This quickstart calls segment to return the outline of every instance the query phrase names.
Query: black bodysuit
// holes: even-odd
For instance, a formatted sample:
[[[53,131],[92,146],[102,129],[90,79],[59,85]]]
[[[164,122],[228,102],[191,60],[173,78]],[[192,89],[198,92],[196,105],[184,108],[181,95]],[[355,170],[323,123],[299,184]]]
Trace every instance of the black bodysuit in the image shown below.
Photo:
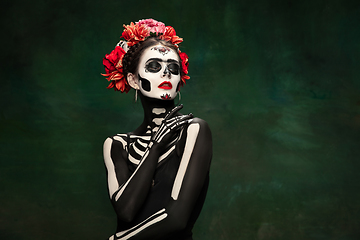
[[[195,222],[199,215],[205,199],[209,181],[209,171],[211,156],[211,135],[206,122],[200,119],[195,119],[189,125],[184,127],[173,142],[161,150],[159,160],[152,176],[151,186],[144,196],[141,206],[137,207],[136,213],[130,218],[124,218],[121,202],[119,202],[119,192],[124,186],[124,173],[127,180],[132,177],[139,167],[140,160],[144,154],[150,141],[150,133],[142,136],[137,136],[130,134],[122,134],[116,135],[110,138],[111,144],[110,154],[116,176],[120,187],[111,195],[111,200],[118,217],[117,232],[109,239],[151,239],[192,240],[192,229]],[[185,174],[180,169],[184,169],[184,163],[182,167],[180,166],[183,158],[185,163],[187,158],[183,157],[185,150],[189,135],[193,134],[194,129],[198,131],[196,137],[186,168]],[[174,183],[176,178],[182,179],[182,183],[177,197],[174,197],[177,188]],[[137,184],[129,185],[126,186],[128,192],[137,191]],[[107,162],[108,173],[112,170]],[[210,136],[210,147],[205,139],[209,140]],[[128,196],[120,196],[125,199]],[[132,201],[130,198],[124,201]],[[125,165],[127,169],[124,172]]]

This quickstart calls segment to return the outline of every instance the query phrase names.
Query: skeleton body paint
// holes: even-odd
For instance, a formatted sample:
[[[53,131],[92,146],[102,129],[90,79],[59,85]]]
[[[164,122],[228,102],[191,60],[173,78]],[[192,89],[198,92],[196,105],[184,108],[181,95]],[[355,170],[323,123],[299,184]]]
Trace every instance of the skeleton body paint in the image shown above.
[[[104,147],[104,159],[106,167],[109,196],[117,216],[117,227],[108,240],[174,239],[179,240],[192,240],[192,229],[204,203],[209,181],[209,171],[212,154],[212,146],[211,133],[209,127],[205,121],[194,117],[191,113],[183,115],[179,112],[184,106],[175,106],[174,100],[179,90],[179,86],[187,80],[188,56],[178,50],[178,44],[183,40],[175,35],[172,27],[161,28],[161,24],[155,28],[166,31],[159,34],[151,33],[149,38],[136,45],[132,42],[133,38],[124,43],[119,43],[120,47],[130,46],[130,50],[124,57],[124,67],[127,79],[116,80],[116,89],[123,87],[122,83],[129,83],[128,87],[140,90],[137,94],[141,100],[144,112],[144,119],[141,125],[132,132],[113,135],[105,140]],[[124,38],[136,34],[142,34],[142,31],[135,32],[131,31],[143,21],[139,21],[136,25],[126,26]],[[113,55],[108,55],[104,62],[109,65]],[[170,40],[161,40],[162,37],[170,38]],[[120,68],[118,74],[123,73]]]
[[[141,87],[144,91],[149,92],[150,92],[151,88],[151,84],[149,80],[146,79],[141,77],[139,73],[138,76],[138,78],[140,82]]]
[[[144,239],[155,239],[159,231],[166,234],[166,229],[172,229],[171,224],[175,224],[179,221],[192,222],[198,217],[199,210],[196,208],[201,208],[206,194],[208,179],[208,173],[211,156],[211,152],[207,151],[211,148],[211,136],[207,125],[202,119],[193,119],[192,114],[182,115],[177,113],[182,106],[172,108],[152,107],[148,123],[140,135],[137,131],[130,134],[118,134],[106,140],[104,144],[104,157],[108,175],[108,184],[109,194],[114,206],[125,210],[118,210],[119,225],[116,233],[108,239]],[[184,240],[192,232],[191,228],[175,234],[184,234]],[[154,201],[155,205],[144,203],[142,199],[149,201]],[[120,174],[124,170],[129,171],[130,176]],[[139,209],[135,213],[131,212],[127,213],[127,209]],[[143,189],[135,197],[136,189]],[[128,220],[133,224],[128,228]],[[178,216],[173,214],[176,212],[182,214]],[[121,161],[122,156],[128,156]],[[153,228],[158,230],[153,232]]]

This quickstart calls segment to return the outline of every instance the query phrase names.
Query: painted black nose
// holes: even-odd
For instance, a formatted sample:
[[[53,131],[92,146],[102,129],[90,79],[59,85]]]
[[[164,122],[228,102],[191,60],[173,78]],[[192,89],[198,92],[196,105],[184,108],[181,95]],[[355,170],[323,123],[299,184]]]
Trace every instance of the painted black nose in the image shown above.
[[[166,67],[163,73],[163,77],[164,76],[168,75],[171,76],[171,74],[168,68],[169,67]]]

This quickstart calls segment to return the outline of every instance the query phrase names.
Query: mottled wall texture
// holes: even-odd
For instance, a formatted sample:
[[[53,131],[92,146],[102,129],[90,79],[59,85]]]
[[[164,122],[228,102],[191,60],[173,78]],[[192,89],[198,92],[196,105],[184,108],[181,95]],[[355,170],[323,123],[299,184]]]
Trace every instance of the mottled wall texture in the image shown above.
[[[74,0],[70,1],[50,0],[6,0],[1,2],[0,158],[0,240],[20,240],[106,239],[115,230],[116,218],[108,197],[105,170],[102,157],[102,144],[107,136],[134,130],[142,121],[142,105],[134,102],[134,91],[124,94],[106,89],[107,81],[99,74],[103,72],[102,58],[112,50],[122,32],[122,24],[145,18],[154,18],[174,27],[184,40],[182,48],[190,57],[190,79],[182,91],[183,113],[191,112],[207,121],[212,128],[214,148],[209,192],[204,208],[194,229],[195,240],[357,240],[360,236],[360,29],[360,1],[318,0],[292,1],[288,0],[180,1],[126,1]]]

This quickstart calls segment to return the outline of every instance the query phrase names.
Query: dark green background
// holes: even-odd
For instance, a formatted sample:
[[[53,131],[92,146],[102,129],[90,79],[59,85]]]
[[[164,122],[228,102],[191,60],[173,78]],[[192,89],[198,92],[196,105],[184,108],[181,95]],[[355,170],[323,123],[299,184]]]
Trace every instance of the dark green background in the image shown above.
[[[178,35],[185,40],[181,48],[190,58],[190,79],[182,91],[183,114],[191,112],[209,122],[213,135],[214,153],[211,171],[211,183],[204,208],[194,230],[195,240],[252,240],[289,239],[354,240],[360,238],[360,178],[359,173],[360,161],[360,5],[359,1],[288,1],[284,0],[204,1],[85,1],[7,0],[1,2],[1,84],[0,147],[1,153],[0,184],[0,239],[11,240],[106,239],[115,230],[116,220],[108,197],[105,170],[102,158],[102,144],[107,136],[134,130],[142,120],[141,104],[133,102],[134,92],[123,94],[106,89],[107,81],[99,74],[103,72],[102,57],[112,50],[122,32],[122,24],[152,17],[174,27]]]

